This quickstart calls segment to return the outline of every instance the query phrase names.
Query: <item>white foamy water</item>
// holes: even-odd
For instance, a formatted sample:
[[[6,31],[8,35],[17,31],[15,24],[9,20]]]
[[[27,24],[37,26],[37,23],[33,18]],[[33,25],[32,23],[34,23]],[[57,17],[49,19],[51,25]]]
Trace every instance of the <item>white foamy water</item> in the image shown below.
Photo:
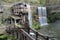
[[[47,20],[46,22],[47,18],[45,17],[39,17],[40,26],[48,25]]]
[[[32,27],[32,15],[31,11],[30,6],[31,5],[27,4],[28,12],[28,14],[29,26]]]
[[[38,7],[38,8],[39,20],[40,26],[43,26],[48,25],[47,20],[47,16],[46,7]]]

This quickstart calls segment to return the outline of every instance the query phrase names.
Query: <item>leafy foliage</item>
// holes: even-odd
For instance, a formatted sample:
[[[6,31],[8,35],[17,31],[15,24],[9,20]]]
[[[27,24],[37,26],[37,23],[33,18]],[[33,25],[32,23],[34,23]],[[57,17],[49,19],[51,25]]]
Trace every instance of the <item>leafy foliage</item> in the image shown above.
[[[40,27],[39,22],[35,22],[37,21],[33,22],[33,26],[32,27],[37,30],[41,28]]]
[[[60,19],[60,13],[58,11],[57,13],[53,13],[48,16],[48,22],[54,22],[58,19]]]
[[[39,4],[40,6],[40,2],[43,6],[44,5],[46,0],[0,0],[0,3],[9,3],[20,2],[18,1],[23,2],[29,2],[31,4]]]

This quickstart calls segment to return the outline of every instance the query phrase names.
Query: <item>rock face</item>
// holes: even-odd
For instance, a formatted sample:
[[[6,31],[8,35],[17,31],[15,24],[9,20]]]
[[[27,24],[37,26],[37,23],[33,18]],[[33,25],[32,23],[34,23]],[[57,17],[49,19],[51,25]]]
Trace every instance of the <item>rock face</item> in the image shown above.
[[[6,31],[6,27],[5,26],[1,26],[3,27],[0,27],[0,34],[2,34],[6,33],[5,29]]]
[[[2,5],[0,5],[0,13],[3,13],[4,9],[4,6]]]

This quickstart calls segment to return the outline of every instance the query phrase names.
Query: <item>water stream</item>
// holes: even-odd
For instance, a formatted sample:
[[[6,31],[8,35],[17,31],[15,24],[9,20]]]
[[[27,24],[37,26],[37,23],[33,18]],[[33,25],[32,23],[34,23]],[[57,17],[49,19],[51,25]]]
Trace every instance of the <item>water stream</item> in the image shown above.
[[[30,6],[31,5],[27,4],[28,14],[29,26],[32,27],[32,15],[31,11]]]
[[[49,23],[49,25],[47,25],[48,23],[47,22],[47,18],[46,7],[39,7],[38,10],[39,15],[39,19],[40,25],[44,25],[42,27],[40,26],[42,28],[37,31],[39,32],[45,35],[45,36],[56,37],[60,37],[60,20],[57,20],[57,21],[53,23]],[[54,38],[56,39],[51,39],[54,40],[60,40],[60,38]]]
[[[40,26],[43,26],[48,25],[47,20],[47,16],[46,7],[38,7],[38,8],[39,20]]]
[[[48,26],[40,27],[42,28],[37,31],[39,32],[47,36],[47,35],[51,37],[60,37],[60,20],[58,20],[54,23],[49,23],[49,25]],[[57,39],[60,40],[60,38]]]

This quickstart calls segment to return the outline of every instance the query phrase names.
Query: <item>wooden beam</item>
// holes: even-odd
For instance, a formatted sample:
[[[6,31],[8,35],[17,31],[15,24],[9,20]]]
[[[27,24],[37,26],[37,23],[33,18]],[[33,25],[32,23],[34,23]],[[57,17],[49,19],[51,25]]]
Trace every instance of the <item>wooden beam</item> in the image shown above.
[[[16,16],[11,16],[11,18],[16,19],[14,20],[21,19],[20,17]]]
[[[27,37],[27,40],[36,40],[33,38],[26,32],[22,29],[21,30],[23,34],[23,35]]]

